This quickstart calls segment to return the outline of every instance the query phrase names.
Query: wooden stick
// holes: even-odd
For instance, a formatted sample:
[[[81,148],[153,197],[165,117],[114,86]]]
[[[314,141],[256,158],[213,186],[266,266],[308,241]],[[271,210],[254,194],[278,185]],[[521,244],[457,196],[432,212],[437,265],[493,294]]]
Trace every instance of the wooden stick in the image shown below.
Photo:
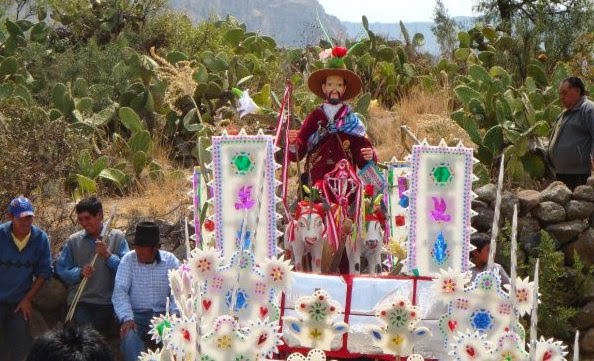
[[[498,180],[496,198],[492,228],[490,244],[490,249],[488,261],[487,266],[487,271],[493,267],[496,250],[496,244],[499,228],[500,209],[501,201],[501,196],[503,184],[504,162],[504,156],[502,153],[501,159]]]

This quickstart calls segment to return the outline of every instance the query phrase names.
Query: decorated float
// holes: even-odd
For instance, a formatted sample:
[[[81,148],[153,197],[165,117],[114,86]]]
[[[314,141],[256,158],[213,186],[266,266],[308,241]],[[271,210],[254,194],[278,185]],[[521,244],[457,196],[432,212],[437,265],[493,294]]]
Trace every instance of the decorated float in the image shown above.
[[[309,198],[294,201],[287,198],[288,162],[277,164],[275,160],[288,124],[288,111],[281,110],[276,136],[240,132],[236,135],[223,134],[213,138],[211,169],[197,169],[191,178],[193,219],[188,224],[194,231],[187,239],[187,260],[169,275],[174,300],[179,307],[180,314],[167,313],[153,320],[152,336],[160,347],[142,355],[142,361],[198,360],[202,361],[311,360],[365,358],[381,360],[510,360],[565,361],[566,349],[560,342],[536,338],[538,298],[538,266],[533,281],[517,279],[515,269],[515,231],[512,237],[512,264],[510,285],[504,286],[491,257],[485,271],[470,280],[471,263],[469,259],[472,209],[473,151],[460,144],[451,148],[443,141],[437,145],[423,143],[413,146],[411,155],[404,161],[392,161],[379,167],[372,163],[357,174],[348,162],[341,162],[325,177],[321,189],[308,189]],[[348,274],[341,274],[324,271],[323,264],[335,264],[342,251],[349,260]],[[494,254],[499,211],[496,206],[491,250]],[[519,321],[524,314],[531,314],[531,326],[528,334]],[[348,216],[353,220],[353,228],[345,234],[343,224]]]

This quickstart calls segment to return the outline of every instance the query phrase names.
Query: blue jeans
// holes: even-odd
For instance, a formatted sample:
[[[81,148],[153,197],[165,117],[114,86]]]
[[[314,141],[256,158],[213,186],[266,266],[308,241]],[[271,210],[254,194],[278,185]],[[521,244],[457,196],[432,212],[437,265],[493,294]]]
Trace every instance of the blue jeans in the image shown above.
[[[92,303],[79,302],[76,307],[74,318],[75,322],[80,325],[89,325],[103,334],[108,334],[109,328],[113,326],[114,313],[112,305],[90,304]]]
[[[32,338],[30,333],[28,321],[25,320],[21,311],[14,313],[18,303],[0,303],[0,360],[5,361],[22,361],[27,355],[32,343]]]
[[[136,330],[131,330],[121,339],[121,350],[124,357],[124,361],[137,361],[140,354],[146,350],[148,344],[150,344],[150,336],[147,334],[150,329],[150,323],[153,317],[159,315],[159,313],[154,313],[151,311],[143,311],[139,312],[134,312],[134,321],[136,324]]]

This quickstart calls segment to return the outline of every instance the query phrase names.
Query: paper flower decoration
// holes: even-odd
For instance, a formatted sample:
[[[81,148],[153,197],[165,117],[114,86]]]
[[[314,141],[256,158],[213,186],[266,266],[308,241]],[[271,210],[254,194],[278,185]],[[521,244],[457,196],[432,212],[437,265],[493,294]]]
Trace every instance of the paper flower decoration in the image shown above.
[[[454,342],[450,344],[450,350],[448,354],[452,357],[454,361],[475,361],[490,360],[490,354],[491,344],[486,340],[486,336],[475,331],[475,332],[460,333],[454,337]]]
[[[515,306],[520,316],[531,313],[533,303],[534,293],[534,282],[529,282],[529,278],[522,279],[518,277],[516,283]],[[507,289],[507,290],[511,292],[511,285],[507,284],[503,286]],[[512,297],[515,295],[511,295]]]
[[[156,343],[161,343],[165,337],[166,334],[170,331],[172,327],[172,323],[173,323],[177,320],[177,316],[173,314],[167,315],[159,315],[158,317],[154,317],[151,321],[151,326],[149,332],[147,333],[151,335],[151,340],[155,340]]]
[[[413,354],[409,356],[408,356],[406,360],[407,361],[424,361],[424,359],[422,355],[418,354]]]
[[[565,361],[567,353],[566,348],[567,346],[562,344],[562,342],[551,339],[546,340],[541,336],[540,340],[536,342],[534,355],[535,355],[534,361]],[[532,345],[529,346],[532,347]]]
[[[271,322],[267,319],[263,320],[259,320],[250,322],[249,331],[246,342],[252,349],[257,350],[259,358],[263,359],[272,357],[273,353],[278,353],[278,346],[282,345],[283,343],[281,339],[282,335],[278,332],[280,328],[278,322]]]
[[[432,291],[436,298],[445,303],[449,302],[464,294],[464,289],[469,280],[468,274],[455,272],[450,267],[447,270],[441,269],[432,286]]]
[[[368,328],[375,345],[381,348],[384,353],[399,356],[407,355],[411,353],[414,343],[419,339],[430,335],[429,329],[422,327],[415,327],[420,320],[420,313],[418,308],[412,305],[408,299],[404,298],[397,298],[393,302],[380,305],[376,310],[376,316],[383,326],[369,326]]]
[[[284,257],[280,257],[276,259],[267,259],[262,266],[266,283],[270,285],[275,288],[281,289],[285,289],[289,286],[291,278],[290,277],[293,266],[291,265],[289,260],[285,260]]]
[[[348,331],[348,324],[341,322],[335,322],[334,320],[338,314],[342,313],[342,308],[339,303],[333,300],[325,290],[317,290],[310,296],[303,296],[298,299],[295,304],[295,310],[300,318],[287,316],[283,318],[287,330],[293,334],[299,341],[300,345],[304,347],[317,348],[325,350],[330,350],[333,338]]]
[[[191,256],[188,260],[188,265],[190,268],[191,274],[193,279],[197,281],[203,281],[210,277],[218,270],[219,264],[220,253],[214,249],[203,250],[196,248],[191,252]]]
[[[236,88],[232,88],[232,91],[235,96],[239,98],[238,101],[239,105],[238,105],[237,109],[240,113],[240,119],[246,115],[251,114],[263,114],[263,109],[259,107],[249,95],[249,90],[242,91]]]
[[[290,355],[287,359],[287,361],[326,361],[326,357],[325,352],[319,349],[313,349],[308,352],[307,356],[305,356],[299,353],[294,353]]]
[[[247,344],[245,344],[245,336],[240,332],[239,325],[232,316],[226,315],[218,317],[214,322],[212,331],[203,336],[202,341],[202,358],[207,357],[206,360],[220,361],[225,360],[235,360],[237,356],[242,355],[255,354],[254,349],[250,350]]]
[[[163,352],[166,352],[166,350],[161,351],[160,349],[156,349],[155,351],[149,349],[148,352],[141,352],[141,353],[138,360],[141,361],[160,361],[168,358],[163,358],[162,355]]]
[[[495,350],[493,352],[493,360],[518,361],[527,361],[529,355],[526,351],[524,346],[523,339],[519,335],[514,332],[508,330],[501,335],[497,341]]]
[[[167,349],[171,350],[174,355],[179,359],[184,359],[184,357],[191,359],[190,355],[194,355],[196,351],[197,335],[197,325],[195,320],[193,317],[190,319],[176,319],[172,321],[171,328],[164,336]]]

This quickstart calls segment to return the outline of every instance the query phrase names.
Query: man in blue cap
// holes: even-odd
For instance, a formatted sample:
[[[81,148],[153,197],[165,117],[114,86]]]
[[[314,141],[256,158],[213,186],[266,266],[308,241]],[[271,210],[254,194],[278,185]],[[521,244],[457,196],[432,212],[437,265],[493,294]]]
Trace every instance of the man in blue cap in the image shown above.
[[[0,225],[0,360],[11,361],[21,361],[26,357],[32,341],[28,322],[32,313],[32,300],[47,279],[51,277],[52,273],[49,241],[46,232],[33,225],[34,209],[30,200],[21,196],[11,200],[7,214],[9,221]]]

